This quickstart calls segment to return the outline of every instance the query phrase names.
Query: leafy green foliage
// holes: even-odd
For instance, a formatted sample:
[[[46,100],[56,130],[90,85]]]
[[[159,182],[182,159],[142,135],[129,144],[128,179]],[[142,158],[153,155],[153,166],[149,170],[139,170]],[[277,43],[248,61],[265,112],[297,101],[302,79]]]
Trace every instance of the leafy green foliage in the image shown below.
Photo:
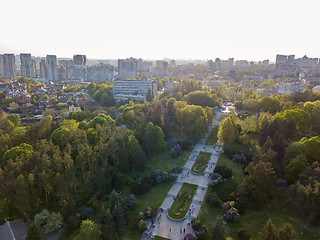
[[[99,240],[101,235],[101,232],[96,224],[91,220],[83,220],[80,226],[80,233],[73,239],[76,240]]]

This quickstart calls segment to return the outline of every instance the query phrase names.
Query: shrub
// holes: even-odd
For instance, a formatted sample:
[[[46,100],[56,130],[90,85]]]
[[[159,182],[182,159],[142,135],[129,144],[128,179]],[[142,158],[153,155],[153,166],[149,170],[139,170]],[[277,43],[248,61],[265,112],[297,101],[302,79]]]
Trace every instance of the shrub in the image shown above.
[[[134,182],[134,179],[131,177],[129,176],[125,178],[125,183],[127,186],[131,186]]]
[[[91,218],[93,216],[94,210],[93,208],[86,208],[83,210],[82,211],[80,215],[80,219],[83,220],[88,219],[86,218]]]
[[[222,217],[224,221],[229,222],[238,221],[240,217],[240,216],[237,209],[234,207],[235,203],[232,201],[228,201],[223,204],[224,213],[225,213]]]
[[[69,216],[66,221],[67,227],[67,228],[71,230],[79,228],[81,223],[80,218],[80,214],[78,214],[74,216]]]
[[[144,231],[147,227],[147,225],[145,221],[144,220],[140,220],[139,225],[138,223],[138,228],[140,231]]]
[[[209,174],[212,180],[218,179],[223,177],[218,173],[214,172]]]
[[[215,193],[211,194],[213,195],[208,195],[206,199],[206,201],[209,205],[213,207],[217,207],[221,206],[222,202],[218,195]]]
[[[181,173],[183,169],[181,166],[175,166],[171,168],[171,172],[174,173]]]
[[[242,153],[240,154],[234,154],[232,160],[239,163],[243,164],[247,164],[247,162],[246,155]]]
[[[250,236],[248,232],[245,228],[240,228],[238,231],[237,236],[238,234],[238,239],[241,240],[250,240]]]
[[[45,228],[45,232],[47,233],[51,233],[61,228],[63,224],[63,217],[59,214],[61,213],[55,213],[53,212],[48,216],[46,225],[44,226]]]
[[[194,143],[192,140],[182,140],[180,143],[180,145],[183,151],[184,150],[189,150]]]
[[[39,226],[41,226],[45,224],[49,215],[50,215],[49,211],[47,209],[43,209],[41,212],[41,213],[35,215],[34,219],[34,223]]]
[[[222,177],[227,179],[228,178],[232,177],[232,170],[228,167],[224,165],[220,166],[216,166],[214,170],[215,173],[219,173]]]

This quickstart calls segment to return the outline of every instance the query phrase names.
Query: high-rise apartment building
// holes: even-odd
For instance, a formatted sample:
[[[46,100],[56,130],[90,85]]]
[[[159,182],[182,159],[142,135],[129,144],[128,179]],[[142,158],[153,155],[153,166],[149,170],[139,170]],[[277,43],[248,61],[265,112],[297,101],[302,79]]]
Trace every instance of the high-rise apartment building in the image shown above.
[[[85,66],[87,62],[86,55],[74,55],[73,58],[74,65],[79,66]]]
[[[46,60],[41,60],[40,65],[40,77],[46,79],[48,78],[48,64]]]
[[[48,75],[47,79],[50,81],[58,81],[57,66],[57,59],[55,55],[47,55],[46,57],[48,68]]]
[[[36,78],[36,62],[31,58],[31,54],[24,53],[20,54],[21,72],[21,76],[25,78]]]
[[[17,76],[16,73],[16,67],[15,58],[14,54],[5,54],[0,56],[0,69],[2,77],[9,77],[14,78]]]
[[[137,59],[131,58],[127,59],[119,59],[118,62],[118,78],[120,79],[124,79],[135,78],[137,74]]]

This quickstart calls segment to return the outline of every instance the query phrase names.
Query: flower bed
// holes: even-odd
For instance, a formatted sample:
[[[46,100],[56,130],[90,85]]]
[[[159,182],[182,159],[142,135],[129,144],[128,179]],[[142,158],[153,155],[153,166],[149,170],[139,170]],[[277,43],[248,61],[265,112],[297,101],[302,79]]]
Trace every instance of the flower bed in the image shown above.
[[[188,211],[194,195],[196,191],[198,186],[192,184],[184,183],[181,188],[179,192],[168,213],[168,215],[171,219],[176,220],[183,220],[185,217]]]
[[[206,168],[211,155],[211,153],[201,152],[200,152],[191,169],[191,172],[197,174],[202,174],[205,170]]]

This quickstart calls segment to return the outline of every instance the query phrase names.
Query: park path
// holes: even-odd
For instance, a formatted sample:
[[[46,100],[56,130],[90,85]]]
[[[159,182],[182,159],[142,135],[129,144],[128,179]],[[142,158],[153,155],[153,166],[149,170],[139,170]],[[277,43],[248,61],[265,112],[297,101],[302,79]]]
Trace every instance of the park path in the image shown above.
[[[214,126],[219,124],[218,120],[221,115],[221,112],[216,112],[215,118],[210,126],[208,131],[205,135],[195,146],[186,163],[183,168],[183,171],[176,176],[178,176],[172,187],[169,191],[159,209],[164,209],[158,213],[155,223],[155,227],[151,227],[143,233],[141,240],[152,239],[156,235],[169,239],[178,240],[182,239],[189,233],[195,233],[190,224],[192,219],[197,217],[198,215],[208,187],[208,185],[211,181],[209,174],[213,171],[218,159],[218,149],[213,146],[204,144],[206,141]],[[192,200],[191,206],[192,212],[182,221],[173,221],[167,217],[167,213],[179,191],[183,183],[189,183],[198,185],[197,191]],[[190,172],[193,165],[200,151],[211,153],[208,165],[203,175],[195,175]]]

